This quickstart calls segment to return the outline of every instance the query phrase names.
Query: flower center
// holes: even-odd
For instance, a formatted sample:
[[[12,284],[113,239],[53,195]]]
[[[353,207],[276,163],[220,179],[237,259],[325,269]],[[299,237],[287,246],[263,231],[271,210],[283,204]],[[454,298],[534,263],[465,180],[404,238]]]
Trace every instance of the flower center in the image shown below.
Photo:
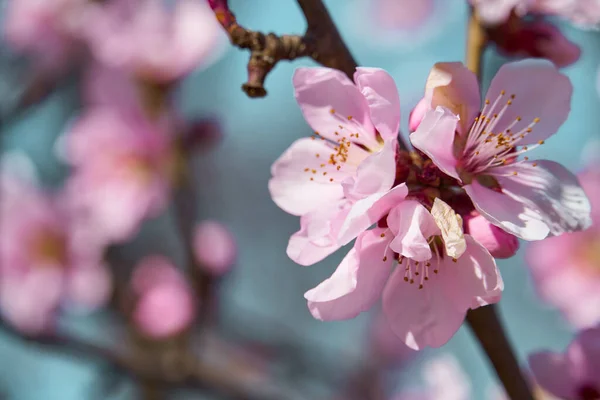
[[[433,255],[432,259],[422,262],[413,260],[400,255],[398,257],[398,264],[404,266],[405,272],[404,277],[404,281],[410,284],[414,284],[417,279],[419,282],[418,289],[423,289],[425,282],[429,280],[430,269],[433,269],[433,274],[438,274],[439,270],[440,260],[444,258],[444,246],[443,239],[439,236],[432,236],[429,240],[430,247]],[[452,260],[456,263],[456,258]]]
[[[522,122],[522,118],[518,116],[508,126],[496,130],[498,122],[512,103],[516,95],[512,94],[505,99],[506,93],[503,89],[493,102],[486,98],[485,104],[479,116],[475,118],[467,137],[464,141],[460,167],[471,174],[478,174],[490,168],[515,163],[518,156],[543,144],[541,140],[536,144],[529,146],[523,146],[518,150],[519,143],[531,133],[534,127],[541,119],[535,117],[531,123]],[[513,129],[518,124],[520,125],[520,129]],[[525,162],[529,159],[524,157]]]
[[[358,166],[370,153],[379,151],[384,142],[378,133],[376,136],[377,140],[376,145],[369,148],[359,141],[360,133],[354,131],[358,130],[355,122],[352,116],[343,117],[336,110],[332,108],[329,113],[339,121],[345,120],[349,122],[349,126],[343,123],[338,124],[337,128],[332,135],[324,136],[319,132],[314,132],[314,136],[310,136],[312,140],[323,140],[330,150],[327,154],[315,153],[315,158],[318,159],[316,165],[304,167],[304,172],[308,174],[310,181],[316,181],[320,183],[335,182],[335,178],[330,175],[349,167],[348,174],[353,174],[355,170]],[[330,136],[334,136],[333,140]]]
[[[31,254],[37,265],[65,265],[67,260],[67,255],[66,240],[63,234],[49,229],[47,229],[38,233],[34,238],[31,250]]]

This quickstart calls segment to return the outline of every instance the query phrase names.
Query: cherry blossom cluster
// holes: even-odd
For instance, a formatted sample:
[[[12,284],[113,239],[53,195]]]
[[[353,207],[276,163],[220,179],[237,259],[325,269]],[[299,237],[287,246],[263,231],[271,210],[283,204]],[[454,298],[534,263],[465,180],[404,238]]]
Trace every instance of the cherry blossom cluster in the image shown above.
[[[211,9],[204,1],[120,0],[101,2],[83,0],[9,1],[4,31],[8,46],[31,59],[36,73],[57,76],[76,69],[80,71],[83,108],[67,127],[56,143],[57,153],[72,169],[60,189],[46,190],[33,177],[36,173],[22,174],[34,168],[20,156],[7,159],[7,168],[2,171],[1,245],[0,252],[0,308],[4,319],[31,335],[51,329],[63,308],[91,311],[105,304],[113,291],[106,250],[111,246],[124,245],[136,237],[144,221],[165,212],[186,171],[186,163],[196,150],[215,142],[217,127],[211,120],[183,120],[174,104],[173,92],[179,82],[193,70],[209,65],[222,50],[223,35]],[[165,256],[148,254],[134,270],[129,290],[136,302],[130,317],[143,334],[155,338],[170,336],[188,327],[195,316],[196,300],[188,278]],[[232,234],[217,221],[204,221],[196,225],[188,240],[196,262],[207,275],[224,275],[235,262],[235,247]]]
[[[400,116],[399,98],[393,79],[382,69],[358,68],[352,81],[339,71],[323,68],[299,68],[293,76],[295,95],[305,118],[315,133],[311,138],[299,139],[274,163],[269,187],[274,201],[287,212],[300,216],[300,230],[291,236],[287,250],[288,256],[301,265],[313,265],[356,238],[354,245],[331,277],[305,294],[312,316],[325,321],[351,318],[371,308],[381,297],[384,311],[392,329],[410,348],[439,347],[448,341],[461,325],[468,310],[499,301],[504,285],[493,257],[511,257],[518,247],[515,237],[530,241],[585,229],[591,225],[590,203],[577,178],[557,162],[530,159],[525,154],[555,133],[570,113],[571,82],[548,61],[526,60],[505,64],[498,72],[482,100],[475,75],[460,63],[438,63],[432,69],[426,83],[424,97],[411,115],[410,143],[416,148],[412,153],[399,148],[398,139]]]

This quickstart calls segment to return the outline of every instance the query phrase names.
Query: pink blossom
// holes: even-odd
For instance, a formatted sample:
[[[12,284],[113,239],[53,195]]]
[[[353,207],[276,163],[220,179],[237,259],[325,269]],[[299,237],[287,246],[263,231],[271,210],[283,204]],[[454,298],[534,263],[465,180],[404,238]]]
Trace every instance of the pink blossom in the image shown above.
[[[134,272],[132,279],[132,287],[137,299],[133,312],[133,319],[139,331],[149,337],[156,339],[160,339],[174,335],[189,327],[194,318],[195,310],[194,295],[189,285],[185,279],[169,260],[161,256],[149,256],[140,261]]]
[[[214,221],[203,221],[196,226],[193,239],[193,246],[196,258],[200,267],[207,272],[216,276],[221,276],[228,272],[235,262],[237,255],[237,250],[235,240],[230,231],[221,223]]]
[[[496,25],[504,22],[508,20],[512,13],[519,18],[523,17],[528,14],[533,14],[551,16],[558,16],[583,27],[592,27],[600,24],[600,3],[596,0],[468,0],[476,8],[478,16],[488,25]]]
[[[287,253],[293,260],[302,265],[310,265],[321,260],[355,238],[358,234],[383,217],[397,201],[403,199],[408,192],[405,183],[394,187],[396,169],[397,137],[400,118],[398,93],[393,79],[383,70],[371,68],[357,68],[353,82],[340,71],[327,68],[298,68],[293,77],[295,95],[304,116],[317,136],[297,140],[274,164],[271,171],[273,176],[269,183],[269,189],[274,202],[284,210],[300,217],[301,229],[290,237]]]
[[[174,149],[172,139],[165,130],[161,129],[160,121],[152,124],[144,117],[138,113],[117,110],[109,107],[92,107],[75,121],[64,138],[66,145],[65,153],[66,161],[75,168],[68,182],[68,187],[74,207],[82,210],[88,220],[106,240],[121,242],[127,240],[136,233],[145,218],[156,216],[166,205],[173,176],[175,164]]]
[[[74,52],[76,43],[76,26],[79,20],[83,19],[86,0],[13,0],[6,4],[6,17],[4,21],[3,29],[6,41],[18,51],[32,55],[36,61],[44,67],[56,70],[62,68]]]
[[[418,350],[427,346],[438,347],[446,343],[460,327],[468,310],[499,301],[503,287],[503,283],[494,260],[486,249],[471,237],[462,233],[462,220],[444,203],[436,198],[431,214],[423,205],[413,200],[405,200],[392,209],[387,218],[387,228],[377,228],[361,233],[350,251],[330,278],[304,294],[310,310],[315,318],[323,320],[339,320],[352,318],[369,309],[382,297],[384,312],[392,330],[412,349]],[[392,271],[395,258],[399,265]]]
[[[372,6],[376,13],[376,19],[378,23],[389,29],[404,29],[408,30],[417,28],[433,14],[434,0],[424,0],[417,2],[410,0],[374,0]]]
[[[528,157],[518,160],[522,154],[539,146],[560,127],[569,114],[572,89],[569,79],[560,73],[553,64],[544,60],[524,60],[503,65],[489,86],[481,112],[479,90],[476,76],[460,63],[438,63],[431,71],[427,84],[425,97],[431,106],[417,129],[410,137],[414,146],[428,155],[442,171],[460,182],[479,213],[495,225],[516,236],[528,240],[544,239],[548,234],[557,235],[587,228],[590,224],[590,204],[576,177],[558,163],[545,160],[529,161]]]
[[[558,353],[547,351],[536,353],[529,357],[529,363],[536,380],[544,390],[561,399],[574,400],[594,400],[600,398],[600,349],[600,328],[596,327],[581,331],[568,347],[564,353]]]
[[[111,282],[107,270],[102,262],[102,247],[89,228],[81,225],[74,213],[65,208],[61,197],[45,193],[32,182],[2,170],[0,214],[0,305],[3,316],[19,329],[32,334],[51,328],[61,306],[73,306],[87,310],[92,310],[104,304],[110,294]]]
[[[485,247],[494,258],[509,258],[515,255],[519,247],[519,243],[516,237],[492,224],[484,217],[476,212],[474,212],[464,217],[465,232],[471,235],[474,239]]]
[[[580,181],[592,204],[593,225],[585,231],[568,234],[550,238],[544,241],[533,243],[527,248],[526,260],[533,276],[536,288],[541,297],[546,301],[560,309],[571,323],[579,328],[589,327],[600,324],[600,192],[600,165],[595,165],[579,174]]]
[[[490,38],[496,45],[500,53],[506,56],[513,57],[525,57],[544,58],[550,60],[558,67],[565,67],[572,64],[578,60],[581,54],[581,50],[578,45],[568,40],[557,27],[552,24],[541,19],[537,19],[533,21],[527,21],[511,17],[508,22],[497,27],[487,31]]]
[[[177,0],[170,6],[163,0],[117,0],[96,6],[90,19],[90,24],[86,31],[93,53],[99,60],[110,67],[124,69],[134,75],[151,81],[170,82],[182,77],[202,63],[207,63],[217,48],[223,33],[211,10],[205,1],[185,0]]]

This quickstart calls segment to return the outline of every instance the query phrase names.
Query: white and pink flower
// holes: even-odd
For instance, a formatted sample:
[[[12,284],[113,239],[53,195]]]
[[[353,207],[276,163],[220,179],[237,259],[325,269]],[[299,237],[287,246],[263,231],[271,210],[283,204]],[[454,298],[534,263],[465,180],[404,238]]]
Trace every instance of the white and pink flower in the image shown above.
[[[293,80],[296,98],[307,121],[315,132],[315,136],[297,140],[272,166],[272,178],[269,183],[269,189],[274,202],[285,211],[301,217],[301,229],[291,237],[287,250],[288,255],[299,264],[311,265],[331,254],[387,214],[395,202],[404,198],[408,191],[405,184],[393,187],[396,177],[397,138],[400,119],[399,97],[393,79],[383,70],[372,68],[357,68],[353,82],[340,71],[327,68],[300,68],[295,72]]]
[[[547,138],[556,132],[569,114],[572,89],[569,79],[558,71],[554,65],[545,60],[524,60],[503,65],[493,80],[482,105],[476,76],[460,63],[439,63],[434,66],[427,81],[425,99],[428,109],[416,131],[410,135],[412,144],[431,158],[442,171],[459,181],[479,213],[504,230],[526,240],[541,240],[550,234],[555,235],[585,229],[590,225],[590,204],[576,177],[558,163],[546,160],[530,161],[526,156],[519,160],[521,155],[544,143]]]
[[[591,227],[585,231],[567,234],[530,244],[527,249],[526,260],[532,274],[536,290],[544,300],[556,307],[564,314],[571,324],[579,328],[586,328],[600,324],[600,165],[595,164],[589,167],[578,175],[580,181],[592,204],[592,215],[593,223]]]
[[[446,343],[460,327],[468,310],[496,302],[500,299],[503,288],[503,282],[494,260],[485,248],[468,235],[463,235],[461,219],[442,201],[436,198],[431,212],[415,200],[405,200],[391,210],[387,218],[387,227],[371,229],[359,235],[354,246],[330,278],[305,294],[310,311],[315,318],[323,320],[338,320],[352,318],[369,309],[382,297],[383,311],[393,331],[411,348],[417,350],[427,347],[439,347]],[[399,264],[393,269],[396,260]]]
[[[174,150],[173,139],[167,129],[162,129],[160,122],[152,123],[139,113],[107,107],[92,107],[76,120],[65,135],[65,159],[74,169],[67,183],[71,201],[107,241],[122,242],[131,238],[138,230],[143,220],[157,215],[167,204],[176,161]]]
[[[65,206],[63,194],[57,195],[46,193],[36,186],[36,182],[25,179],[17,174],[3,170],[1,183],[0,226],[0,306],[3,316],[18,329],[30,334],[35,334],[52,328],[58,312],[64,306],[86,310],[92,310],[104,304],[110,295],[111,281],[109,273],[102,260],[103,245],[92,229],[77,218],[77,214]]]

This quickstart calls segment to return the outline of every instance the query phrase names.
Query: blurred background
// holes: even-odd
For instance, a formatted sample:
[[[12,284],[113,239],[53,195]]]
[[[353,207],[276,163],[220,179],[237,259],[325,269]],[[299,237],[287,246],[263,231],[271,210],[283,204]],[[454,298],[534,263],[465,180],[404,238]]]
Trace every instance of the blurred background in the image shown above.
[[[340,394],[373,351],[372,332],[377,321],[377,309],[350,321],[324,323],[311,318],[302,294],[330,275],[346,252],[341,251],[312,267],[301,267],[290,261],[285,252],[289,236],[300,228],[298,218],[285,213],[272,202],[267,187],[271,165],[294,140],[311,134],[294,99],[291,76],[297,66],[314,64],[308,60],[279,63],[266,80],[267,97],[251,100],[239,87],[245,82],[248,53],[229,46],[226,36],[220,32],[213,50],[200,68],[195,68],[173,88],[172,97],[179,121],[211,121],[211,140],[204,140],[190,158],[191,183],[197,195],[192,205],[198,221],[213,220],[223,224],[235,239],[237,258],[231,270],[218,279],[212,313],[215,333],[242,344],[243,351],[259,353],[264,374],[301,388],[314,399],[345,398]],[[325,1],[344,39],[360,65],[385,68],[394,78],[400,93],[403,123],[400,128],[406,133],[409,112],[423,94],[424,82],[434,62],[464,60],[468,7],[464,0],[422,0],[409,2],[410,16],[400,12],[384,0],[331,0]],[[61,138],[75,123],[88,106],[81,89],[81,72],[63,72],[55,89],[47,96],[14,115],[14,106],[30,79],[31,63],[25,63],[8,39],[3,42],[0,68],[1,154],[25,153],[35,166],[41,187],[60,188],[72,169],[59,158]],[[6,399],[41,399],[138,398],[132,379],[111,376],[105,362],[45,349],[0,331],[0,392]],[[600,64],[600,32],[580,30],[562,21],[556,22],[564,34],[583,49],[579,61],[564,69],[574,86],[571,116],[557,134],[531,155],[558,161],[573,171],[579,171],[598,150],[600,111],[598,72]],[[516,257],[498,261],[507,287],[498,308],[521,362],[525,363],[528,353],[543,348],[561,350],[569,343],[575,330],[557,310],[538,298],[523,257],[528,245],[523,242]],[[385,371],[385,388],[390,395],[406,388],[418,389],[428,384],[423,373],[429,362],[451,354],[458,361],[470,394],[463,398],[488,399],[499,383],[467,327],[463,327],[444,348],[420,352],[416,359],[401,352],[400,361]],[[180,268],[185,267],[185,249],[174,221],[177,213],[172,204],[144,220],[140,231],[116,249],[120,269],[129,271],[146,254],[162,254]],[[294,0],[231,0],[229,4],[241,24],[251,29],[280,34],[303,33],[306,23]],[[57,319],[56,328],[62,333],[111,346],[123,346],[125,322],[109,306],[92,313],[64,313]],[[484,57],[484,79],[485,86],[505,59],[489,48]],[[221,398],[204,390],[179,390],[168,398]],[[24,0],[4,0],[1,9],[2,24],[6,26],[10,3]],[[217,358],[228,353],[211,344]],[[42,68],[43,63],[37,59],[33,65]],[[122,274],[112,273],[116,283]]]

